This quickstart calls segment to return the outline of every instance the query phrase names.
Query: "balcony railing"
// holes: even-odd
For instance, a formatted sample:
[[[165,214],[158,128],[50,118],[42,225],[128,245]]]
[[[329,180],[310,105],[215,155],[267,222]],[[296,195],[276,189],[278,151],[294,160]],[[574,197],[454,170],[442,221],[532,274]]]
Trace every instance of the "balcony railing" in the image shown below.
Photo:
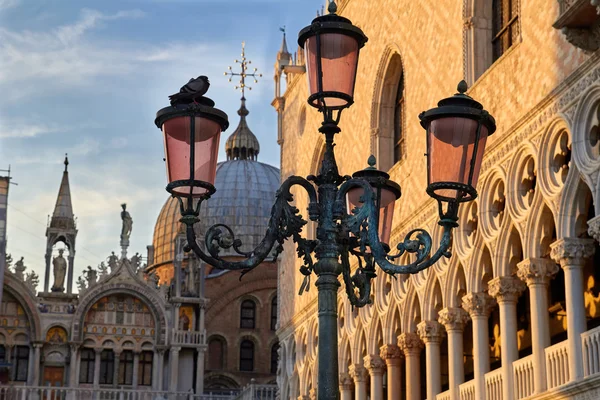
[[[547,388],[550,389],[563,385],[569,381],[568,352],[568,345],[567,341],[563,341],[545,349],[546,370],[547,378]]]
[[[475,380],[471,380],[467,382],[460,385],[459,386],[459,399],[462,400],[480,400],[475,398]]]
[[[534,392],[534,378],[533,359],[533,355],[531,355],[513,362],[514,384],[515,399],[522,399],[531,396]]]
[[[275,400],[277,393],[277,385],[264,385],[252,383],[245,386],[242,392],[238,394],[235,398],[235,400]]]
[[[205,332],[197,331],[173,330],[172,335],[172,345],[191,346],[200,346],[206,344],[205,339]]]
[[[600,327],[598,327],[581,334],[582,342],[584,376],[587,376],[600,373]]]
[[[502,388],[503,380],[502,369],[499,368],[495,370],[485,374],[485,382],[486,400],[503,400],[503,392]]]
[[[143,390],[117,389],[103,389],[59,387],[7,386],[0,386],[0,399],[5,400],[232,400],[233,396],[196,395],[192,393]]]
[[[436,394],[435,400],[450,400],[451,398],[451,392],[452,391],[448,390],[444,392],[437,395]]]

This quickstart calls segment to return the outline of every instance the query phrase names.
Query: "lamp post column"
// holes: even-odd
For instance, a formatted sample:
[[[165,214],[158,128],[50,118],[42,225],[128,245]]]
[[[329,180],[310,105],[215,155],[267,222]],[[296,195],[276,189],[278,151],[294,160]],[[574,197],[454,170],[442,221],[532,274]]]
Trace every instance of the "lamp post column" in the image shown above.
[[[415,333],[403,333],[398,338],[398,345],[404,353],[406,361],[406,365],[405,369],[406,373],[406,400],[421,400],[420,387],[420,353],[423,348],[423,344],[419,337],[419,335]]]
[[[370,375],[370,400],[383,400],[383,375],[386,365],[383,361],[378,354],[374,355],[369,355],[364,358],[364,363]]]
[[[349,372],[354,380],[355,386],[355,400],[367,400],[366,385],[366,381],[368,374],[366,370],[362,365],[358,364],[352,364],[349,368]]]
[[[340,394],[341,400],[352,400],[352,390],[353,382],[352,378],[349,373],[341,373],[339,378],[340,386]]]
[[[534,361],[534,394],[545,392],[547,386],[546,375],[545,348],[550,345],[549,319],[548,306],[548,286],[550,281],[556,274],[559,268],[554,261],[547,259],[529,259],[520,262],[517,266],[518,268],[518,277],[526,283],[530,292],[531,325],[532,351]]]
[[[401,400],[401,376],[402,354],[401,349],[396,345],[384,345],[380,351],[380,355],[387,365],[387,400]]]
[[[496,298],[499,305],[500,315],[501,351],[501,359],[503,374],[503,382],[502,386],[503,394],[502,398],[508,400],[512,400],[514,396],[513,368],[512,363],[518,359],[517,334],[517,319],[516,306],[518,298],[525,289],[525,284],[518,278],[511,276],[493,278],[488,284],[490,295]]]
[[[472,320],[473,330],[473,347],[475,390],[475,399],[484,399],[485,395],[485,381],[484,376],[490,369],[489,346],[489,337],[488,318],[495,304],[495,300],[487,294],[483,293],[469,293],[462,298],[462,306],[469,314]]]
[[[458,400],[459,394],[458,389],[460,384],[464,383],[464,362],[463,333],[464,327],[470,317],[467,312],[461,308],[445,308],[440,311],[438,317],[439,321],[446,329],[448,336],[448,349],[449,371],[449,383],[451,398],[453,400]]]
[[[444,332],[443,325],[436,321],[423,321],[416,327],[421,340],[425,343],[426,361],[426,381],[427,399],[435,399],[436,395],[441,392],[441,379],[440,344],[442,340]]]
[[[551,244],[551,257],[562,266],[565,274],[565,286],[567,321],[567,330],[569,373],[570,382],[583,378],[584,374],[581,334],[586,331],[587,326],[584,296],[583,268],[589,259],[594,256],[595,248],[594,239],[564,238]],[[597,217],[589,222],[590,234],[600,241],[600,228],[594,235],[593,227],[598,228],[598,223],[594,225],[592,221],[600,221]]]

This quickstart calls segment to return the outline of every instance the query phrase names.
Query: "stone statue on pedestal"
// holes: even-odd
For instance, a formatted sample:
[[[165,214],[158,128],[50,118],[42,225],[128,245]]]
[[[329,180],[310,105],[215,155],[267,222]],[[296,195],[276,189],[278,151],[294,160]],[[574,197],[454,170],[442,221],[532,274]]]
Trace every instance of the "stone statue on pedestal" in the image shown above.
[[[97,271],[91,268],[91,266],[88,266],[88,270],[86,272],[86,278],[88,282],[88,288],[90,288],[97,283]]]
[[[26,265],[25,267],[23,260],[25,259],[22,256],[20,260],[16,262],[15,267],[14,265],[15,274],[19,279],[23,280],[25,279],[24,272],[26,269]]]
[[[110,267],[110,271],[111,273],[115,271],[117,267],[118,257],[113,251],[109,257],[107,259],[108,266]]]
[[[126,203],[121,204],[122,210],[121,214],[122,222],[122,226],[121,239],[122,243],[128,243],[132,230],[132,226],[133,222],[131,217],[128,211],[126,211]]]
[[[65,277],[67,269],[67,262],[63,256],[64,250],[59,248],[59,255],[53,259],[53,263],[54,283],[51,289],[53,293],[54,292],[64,292],[64,285]]]

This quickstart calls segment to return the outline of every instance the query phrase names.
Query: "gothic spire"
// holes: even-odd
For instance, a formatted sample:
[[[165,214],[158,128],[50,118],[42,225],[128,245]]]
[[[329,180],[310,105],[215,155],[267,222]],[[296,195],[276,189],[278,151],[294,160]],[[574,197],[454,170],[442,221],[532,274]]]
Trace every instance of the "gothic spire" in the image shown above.
[[[50,223],[50,228],[74,229],[75,227],[74,217],[71,199],[68,171],[68,166],[69,164],[68,157],[66,154],[64,162],[65,167],[62,178],[56,203]]]

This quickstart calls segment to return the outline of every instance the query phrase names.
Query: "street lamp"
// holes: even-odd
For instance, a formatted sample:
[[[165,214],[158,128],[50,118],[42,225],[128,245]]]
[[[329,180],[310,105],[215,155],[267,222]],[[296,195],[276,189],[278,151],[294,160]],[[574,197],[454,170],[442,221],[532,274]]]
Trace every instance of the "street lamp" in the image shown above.
[[[367,41],[366,36],[347,19],[336,15],[336,4],[332,1],[329,6],[329,14],[316,18],[311,25],[300,32],[299,44],[304,47],[307,55],[309,91],[308,103],[322,112],[324,119],[319,131],[325,135],[326,148],[318,174],[305,177],[291,176],[284,181],[276,195],[265,237],[255,249],[249,252],[241,250],[242,242],[235,238],[232,229],[222,224],[213,225],[205,232],[204,251],[197,241],[194,225],[199,222],[200,204],[215,192],[214,181],[219,133],[228,126],[226,114],[214,108],[214,102],[202,96],[187,104],[176,104],[158,111],[155,123],[163,130],[169,181],[167,189],[179,202],[182,216],[181,221],[186,225],[187,243],[186,251],[192,250],[203,261],[219,269],[250,271],[268,257],[275,259],[283,250],[283,242],[291,237],[296,244],[298,256],[304,261],[300,271],[305,276],[301,291],[308,287],[313,271],[317,276],[319,319],[318,399],[338,399],[337,292],[341,273],[351,305],[361,307],[370,303],[371,281],[376,275],[375,264],[390,275],[416,273],[429,267],[443,257],[450,257],[451,232],[458,224],[458,207],[461,202],[471,201],[478,195],[475,189],[487,137],[495,131],[495,121],[480,104],[465,94],[467,87],[463,80],[459,85],[457,94],[439,102],[438,106],[420,115],[421,124],[427,131],[428,194],[438,202],[440,221],[443,233],[438,250],[431,255],[432,238],[424,229],[413,229],[392,251],[389,243],[394,204],[401,195],[400,186],[389,179],[389,175],[376,169],[374,156],[369,157],[369,167],[351,176],[340,176],[334,154],[334,136],[341,131],[338,125],[342,110],[352,105],[359,50]],[[307,223],[292,204],[291,188],[297,185],[303,187],[308,196],[308,215],[317,225],[316,239],[311,240],[301,237],[302,227]],[[245,260],[239,261],[226,260],[219,255],[221,249],[232,249]],[[409,265],[397,265],[393,262],[407,252],[415,258]],[[352,275],[350,256],[357,260],[358,267]]]

